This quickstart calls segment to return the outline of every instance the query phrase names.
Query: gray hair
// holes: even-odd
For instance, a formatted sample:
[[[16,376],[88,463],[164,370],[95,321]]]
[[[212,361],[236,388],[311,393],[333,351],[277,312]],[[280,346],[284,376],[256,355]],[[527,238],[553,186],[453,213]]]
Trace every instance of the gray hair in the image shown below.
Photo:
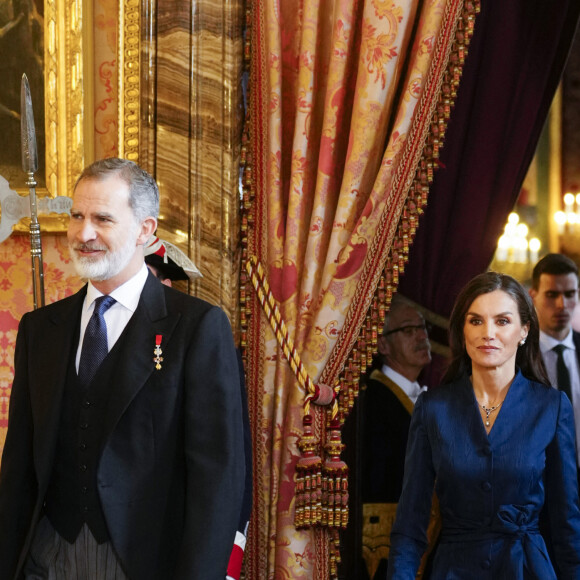
[[[389,310],[385,315],[382,333],[383,334],[388,331],[388,324],[390,316],[403,307],[407,306],[410,307],[415,308],[413,304],[407,299],[403,296],[399,294],[395,293],[392,298]]]
[[[129,186],[129,204],[134,214],[136,220],[140,223],[148,217],[153,217],[157,219],[159,212],[159,192],[157,184],[151,175],[136,164],[129,160],[112,157],[96,161],[85,168],[75,183],[74,191],[82,180],[91,179],[101,181],[111,176],[117,176]]]

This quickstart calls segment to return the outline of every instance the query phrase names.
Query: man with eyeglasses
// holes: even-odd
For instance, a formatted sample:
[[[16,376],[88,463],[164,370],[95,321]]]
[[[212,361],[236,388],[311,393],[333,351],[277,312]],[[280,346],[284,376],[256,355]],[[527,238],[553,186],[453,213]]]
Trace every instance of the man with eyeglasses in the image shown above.
[[[427,325],[422,315],[402,297],[395,295],[378,341],[378,358],[379,366],[371,372],[361,393],[362,431],[362,475],[361,480],[363,508],[363,546],[363,554],[369,579],[385,578],[388,564],[388,541],[402,487],[404,461],[411,415],[418,396],[424,389],[417,381],[420,372],[432,360]]]

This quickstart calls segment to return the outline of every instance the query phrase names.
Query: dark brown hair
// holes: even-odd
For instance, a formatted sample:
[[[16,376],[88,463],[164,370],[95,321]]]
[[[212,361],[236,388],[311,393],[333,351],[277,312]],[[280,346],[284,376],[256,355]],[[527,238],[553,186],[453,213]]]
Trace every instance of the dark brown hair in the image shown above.
[[[481,295],[498,290],[505,292],[516,302],[521,322],[524,326],[529,324],[529,331],[524,346],[519,346],[516,356],[516,364],[526,378],[548,385],[550,384],[539,347],[539,325],[536,313],[530,297],[520,283],[510,276],[495,272],[486,272],[475,277],[462,289],[457,298],[450,318],[449,333],[449,341],[452,353],[452,360],[442,382],[449,383],[463,375],[471,373],[471,360],[466,351],[464,336],[464,327],[466,315],[475,299]]]
[[[533,270],[532,277],[532,286],[536,291],[539,287],[540,278],[542,274],[557,275],[564,275],[572,273],[578,276],[578,268],[575,262],[568,257],[562,254],[550,253],[538,261]]]

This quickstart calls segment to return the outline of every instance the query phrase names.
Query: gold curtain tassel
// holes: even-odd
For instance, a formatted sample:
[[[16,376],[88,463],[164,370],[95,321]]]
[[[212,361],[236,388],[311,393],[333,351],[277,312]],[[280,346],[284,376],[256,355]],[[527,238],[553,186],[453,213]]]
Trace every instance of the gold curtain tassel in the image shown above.
[[[304,432],[298,445],[302,455],[296,464],[296,484],[295,525],[297,529],[313,526],[321,523],[322,513],[321,501],[322,493],[322,458],[316,454],[319,442],[312,433],[312,416],[308,414],[303,417]]]
[[[345,446],[341,443],[340,428],[339,418],[334,418],[330,424],[330,438],[325,446],[327,456],[322,473],[322,525],[332,528],[340,528],[345,529],[348,523],[348,467],[345,462],[340,459],[340,454]]]

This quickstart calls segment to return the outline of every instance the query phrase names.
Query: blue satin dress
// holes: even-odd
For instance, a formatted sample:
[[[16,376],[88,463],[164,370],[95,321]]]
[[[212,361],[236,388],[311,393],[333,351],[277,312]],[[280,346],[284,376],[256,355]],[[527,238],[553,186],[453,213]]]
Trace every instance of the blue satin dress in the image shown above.
[[[560,579],[580,580],[580,524],[573,410],[568,398],[557,390],[528,380],[518,372],[499,411],[489,436],[485,430],[469,377],[422,394],[416,404],[410,426],[403,488],[391,537],[388,580],[413,580],[426,544],[426,531],[434,484],[439,499],[442,522],[440,542],[434,559],[431,580],[552,580],[557,578],[538,527],[539,514],[545,504]]]

